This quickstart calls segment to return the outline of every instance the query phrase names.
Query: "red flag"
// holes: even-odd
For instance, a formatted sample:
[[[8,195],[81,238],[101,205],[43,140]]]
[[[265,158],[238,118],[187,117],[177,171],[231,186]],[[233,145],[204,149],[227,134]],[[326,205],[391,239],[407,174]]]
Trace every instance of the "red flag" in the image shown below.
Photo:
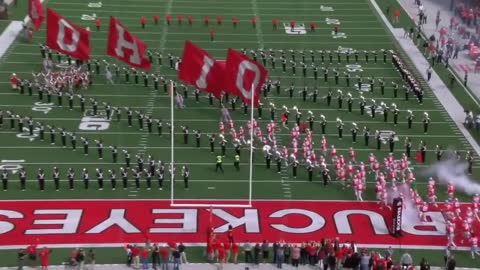
[[[422,162],[422,155],[420,150],[417,150],[416,153],[416,161],[418,162]]]
[[[29,0],[28,7],[28,15],[32,22],[35,30],[39,29],[44,19],[44,16],[43,7],[40,0]]]
[[[255,107],[258,106],[261,87],[265,82],[268,75],[268,72],[265,67],[257,63],[246,56],[229,48],[226,63],[225,86],[227,92],[237,95],[246,103],[250,105],[252,96],[251,90],[253,85],[254,94],[254,98],[253,102]]]
[[[80,60],[88,60],[90,57],[90,51],[91,51],[89,42],[90,36],[90,31],[84,29],[68,20],[51,9],[47,9],[47,29],[46,33],[47,37],[47,46],[52,49]]]
[[[143,56],[145,52],[147,47],[142,41],[128,31],[113,15],[110,19],[109,33],[108,40],[107,54],[120,60],[128,64],[133,67],[137,68],[146,69],[150,69],[150,63],[148,59]]]
[[[179,71],[179,79],[186,83],[193,85],[198,89],[212,93],[215,97],[219,98],[221,93],[225,87],[224,86],[224,75],[225,65],[224,65],[206,52],[189,41],[186,41]]]

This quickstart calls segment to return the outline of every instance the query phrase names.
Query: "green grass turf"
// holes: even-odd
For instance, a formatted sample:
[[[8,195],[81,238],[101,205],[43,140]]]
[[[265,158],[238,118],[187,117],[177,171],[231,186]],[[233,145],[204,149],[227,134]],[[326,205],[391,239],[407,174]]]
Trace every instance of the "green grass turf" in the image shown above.
[[[398,49],[366,1],[338,1],[327,5],[335,7],[334,13],[320,12],[320,3],[311,1],[258,1],[246,4],[242,1],[213,1],[201,2],[184,0],[176,1],[124,1],[120,4],[112,0],[104,1],[101,9],[90,8],[82,1],[48,1],[48,5],[78,24],[94,28],[93,21],[80,21],[80,15],[96,13],[103,22],[102,31],[92,31],[92,58],[117,63],[105,55],[108,16],[115,15],[130,30],[146,42],[151,50],[181,56],[184,41],[190,39],[220,59],[225,57],[227,48],[269,49],[324,50],[336,50],[339,46],[362,50]],[[81,180],[77,181],[75,191],[67,191],[66,182],[62,182],[62,192],[55,192],[50,180],[44,193],[39,192],[35,179],[36,170],[42,166],[50,176],[51,167],[59,166],[64,180],[67,167],[76,169],[78,180],[81,168],[88,168],[92,175],[95,168],[116,169],[123,165],[123,157],[119,154],[119,164],[112,164],[109,150],[105,149],[104,160],[98,160],[92,140],[102,138],[107,145],[118,145],[120,149],[128,148],[133,156],[138,151],[141,137],[147,138],[146,153],[166,162],[170,161],[170,137],[166,133],[161,137],[138,130],[135,124],[129,129],[123,114],[120,122],[112,121],[109,129],[104,132],[80,131],[78,127],[82,116],[77,101],[74,111],[68,111],[66,99],[61,106],[57,106],[55,96],[50,113],[32,111],[33,104],[39,101],[37,97],[21,96],[9,90],[8,79],[12,72],[28,78],[30,73],[41,69],[38,43],[44,42],[45,29],[41,28],[30,45],[19,40],[0,64],[0,109],[13,111],[17,114],[33,116],[35,120],[76,132],[80,136],[89,136],[91,144],[90,155],[85,158],[80,145],[77,151],[60,148],[58,134],[56,146],[50,146],[47,132],[45,142],[16,138],[17,129],[10,130],[8,120],[0,131],[0,160],[24,159],[29,176],[27,191],[20,193],[16,175],[10,184],[10,191],[2,193],[2,199],[16,199],[131,198],[169,198],[168,183],[164,191],[157,191],[155,181],[153,190],[147,191],[143,182],[141,191],[134,196],[130,190],[95,190],[95,177],[91,178],[92,189],[83,191]],[[375,119],[358,113],[358,99],[354,104],[354,112],[350,113],[345,109],[338,110],[335,98],[329,108],[323,98],[314,104],[311,100],[303,102],[298,92],[291,100],[285,91],[279,96],[272,92],[265,104],[262,126],[268,121],[268,103],[273,102],[278,106],[299,106],[305,117],[307,110],[312,110],[317,117],[323,113],[328,120],[327,135],[329,144],[334,144],[345,156],[350,147],[357,149],[357,159],[366,161],[367,153],[374,152],[378,158],[388,154],[388,146],[383,144],[381,152],[375,149],[375,141],[371,139],[369,147],[364,146],[361,135],[354,145],[350,136],[351,121],[371,129],[395,130],[399,137],[394,156],[401,157],[405,136],[411,137],[415,149],[422,139],[428,143],[427,164],[416,164],[413,157],[411,166],[418,171],[434,163],[434,145],[455,148],[463,153],[471,148],[460,134],[428,88],[422,106],[411,96],[409,101],[404,101],[402,90],[395,99],[390,82],[402,80],[389,62],[385,65],[379,52],[379,63],[373,63],[373,56],[367,64],[361,54],[359,63],[364,71],[358,74],[365,78],[372,76],[386,79],[386,94],[381,96],[378,84],[374,93],[365,93],[364,97],[389,104],[396,103],[401,111],[399,126],[394,126],[391,114],[386,124],[380,115]],[[193,135],[188,145],[184,145],[179,126],[189,124],[190,130],[199,129],[204,133],[217,133],[220,114],[217,104],[210,106],[204,96],[198,104],[189,96],[186,110],[175,110],[175,161],[178,165],[189,164],[192,172],[190,190],[185,191],[180,176],[175,185],[175,198],[230,199],[248,199],[248,168],[247,149],[242,150],[241,173],[234,172],[232,165],[233,150],[229,147],[225,161],[225,174],[215,174],[214,169],[214,157],[207,147],[207,138],[203,136],[201,149],[195,149]],[[353,191],[345,192],[335,185],[324,188],[319,184],[320,178],[316,175],[314,183],[306,182],[306,169],[300,169],[298,178],[292,179],[290,169],[283,175],[277,174],[274,169],[267,170],[259,150],[254,165],[253,199],[354,199]],[[169,97],[162,89],[157,92],[142,86],[124,83],[122,75],[115,87],[107,86],[102,75],[95,78],[94,87],[82,93],[87,97],[94,97],[100,102],[108,102],[113,106],[129,106],[139,109],[151,110],[153,118],[170,119]],[[336,86],[330,72],[329,83],[324,82],[320,71],[320,80],[316,82],[310,69],[307,79],[302,77],[301,68],[297,65],[297,77],[292,75],[289,67],[284,75],[278,62],[275,70],[270,69],[271,79],[280,78],[285,90],[293,81],[298,91],[306,85],[311,89],[317,84],[321,96],[325,96],[329,88],[351,92],[356,99],[359,91],[347,86],[342,76]],[[314,20],[318,27],[316,32],[301,36],[288,36],[283,29],[273,30],[270,23],[273,18],[287,22],[292,19],[307,24]],[[155,13],[163,17],[167,13],[195,17],[194,25],[177,25],[176,20],[168,28],[162,23],[155,27],[150,20]],[[333,27],[325,23],[326,16],[341,20],[341,30],[347,33],[348,39],[333,39],[330,34]],[[317,66],[335,68],[343,73],[346,69],[345,56],[338,64],[335,55],[333,63],[322,63],[317,55]],[[428,135],[424,135],[420,121],[424,111],[428,112],[433,122]],[[216,43],[209,42],[209,28],[202,24],[204,14],[211,17],[211,26],[216,29]],[[346,122],[343,141],[338,139],[335,123],[337,115]],[[407,129],[405,121],[406,109],[414,109],[416,118],[413,129]],[[153,70],[170,79],[177,75],[168,67],[155,65]],[[237,106],[237,111],[231,114],[238,125],[248,120]],[[289,177],[291,194],[283,193],[281,176]],[[418,177],[418,189],[424,195],[426,178]],[[281,144],[289,143],[288,130],[281,130]],[[231,16],[238,16],[240,20],[238,28],[232,29]],[[139,21],[141,15],[149,20],[146,29],[141,29]],[[318,146],[320,142],[319,123],[315,123],[315,140]],[[254,30],[249,21],[256,14],[259,25]],[[220,27],[214,22],[217,15],[224,16],[224,22]],[[370,183],[366,198],[373,199],[373,183]],[[148,108],[148,98],[155,95],[154,107]],[[116,251],[107,249],[108,257],[117,258]],[[444,199],[444,189],[439,190],[440,199]],[[307,51],[307,64],[311,64],[310,55]],[[475,166],[473,174],[478,175],[479,171]],[[349,61],[354,64],[353,55]]]

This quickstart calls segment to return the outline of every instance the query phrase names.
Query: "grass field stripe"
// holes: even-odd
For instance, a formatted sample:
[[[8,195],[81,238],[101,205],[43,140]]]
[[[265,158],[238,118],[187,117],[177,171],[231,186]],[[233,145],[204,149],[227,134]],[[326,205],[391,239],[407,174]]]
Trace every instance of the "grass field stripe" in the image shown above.
[[[383,27],[348,27],[349,30],[373,30],[377,29],[378,30],[383,29]],[[161,33],[153,32],[139,31],[135,31],[135,34],[143,34],[153,36],[157,35],[161,35]],[[249,34],[235,33],[221,32],[222,35],[231,35],[235,36],[238,35],[242,36],[246,36]],[[285,34],[281,34],[270,33],[261,35],[267,37],[272,36],[278,36],[285,37]],[[316,30],[331,30],[331,27],[316,27]],[[185,33],[179,32],[174,32],[170,31],[168,35],[181,35]],[[109,32],[105,30],[101,30],[99,31],[94,31],[97,33],[105,33],[105,35]],[[205,36],[203,35],[205,34],[192,32],[188,34],[191,35],[201,35]],[[39,29],[38,32],[46,32],[46,30],[44,29]],[[247,20],[243,20],[247,23],[249,23],[252,21]],[[312,33],[312,35],[316,35],[318,33]],[[343,19],[342,21],[342,25],[344,23]],[[178,28],[179,31],[182,28]],[[96,55],[92,55],[90,56],[94,56]],[[258,22],[257,25],[259,24]]]
[[[139,17],[140,16],[145,15],[145,11],[140,11],[128,10],[128,6],[125,10],[116,10],[114,14],[128,14],[125,16],[118,16],[123,20],[129,21],[130,20],[138,20]],[[212,15],[221,15],[225,17],[228,16],[251,16],[253,13],[231,12],[232,8],[225,7],[225,11],[220,12],[216,12]],[[350,17],[371,18],[375,16],[367,13],[366,14],[356,13],[351,14],[344,13],[342,14],[336,14],[337,17]],[[187,11],[179,11],[185,15],[206,15],[212,12],[207,11],[203,12]],[[67,16],[69,12],[75,12],[76,15],[79,9],[69,8],[55,8],[55,10],[61,12],[66,13]],[[323,15],[319,13],[312,12],[311,14],[304,14],[301,18],[308,17],[316,17],[314,18],[323,17],[327,17],[327,15]],[[106,12],[97,11],[97,18],[103,19],[108,18]],[[169,3],[168,1],[165,10],[165,14],[169,14],[176,15],[169,12]],[[262,13],[266,16],[278,16],[278,13]],[[130,14],[139,14],[139,16],[132,16],[127,16]],[[355,9],[342,9],[345,11],[351,11]],[[192,8],[189,10],[196,10],[197,8]],[[182,7],[177,7],[177,9],[182,9]],[[368,10],[367,8],[363,10]]]
[[[56,2],[52,5],[57,6],[77,6],[81,5],[83,7],[86,3],[80,3],[60,2]],[[210,11],[212,8],[208,6],[181,6],[176,9],[206,9]],[[108,7],[134,8],[138,8],[139,6],[138,4],[134,5],[124,4],[125,5],[115,4],[108,4]],[[240,3],[231,2],[223,8],[220,3],[216,10],[222,10],[232,11],[232,4],[238,4]],[[291,11],[291,7],[284,7],[273,6],[265,9],[272,10],[282,10]],[[346,8],[347,9],[339,8],[334,9],[340,11],[345,10],[350,11],[355,10],[370,10],[364,7],[359,7],[358,9],[354,9]],[[142,8],[157,8],[162,7],[159,5],[141,5]],[[243,5],[233,8],[236,10],[248,10],[250,9]],[[312,7],[299,6],[295,9],[302,10],[312,10]],[[191,2],[197,4],[199,2]]]
[[[439,135],[423,134],[417,133],[415,134],[396,134],[396,136],[400,138],[407,137],[411,137],[413,138],[418,137],[422,137],[429,138],[427,137],[436,138],[458,138],[458,136],[454,135]],[[143,132],[100,132],[102,133],[96,132],[76,132],[76,134],[86,134],[119,135],[123,134],[128,135],[133,135],[137,136],[143,134]],[[325,134],[314,134],[311,136],[315,137],[319,137],[324,136],[328,138],[329,137],[338,137],[338,133],[329,133]],[[0,131],[0,134],[4,133],[5,134],[18,134],[18,132],[8,132]],[[351,134],[344,134],[342,137],[347,138],[351,137]],[[276,134],[278,135],[285,136],[289,136],[292,134]],[[181,133],[174,133],[177,135],[183,134]],[[157,136],[159,135],[154,135],[152,132],[152,136]],[[189,121],[187,118],[185,121]],[[46,132],[46,135],[48,135],[48,132]],[[361,145],[360,143],[357,145]],[[400,142],[396,142],[399,143],[400,145]]]
[[[51,149],[55,148],[55,146],[0,146],[0,149]],[[123,149],[144,149],[142,148],[149,149],[170,149],[170,147],[164,146],[145,146],[147,147],[141,146],[118,146],[118,148]],[[203,150],[209,150],[209,147],[201,147],[199,148],[191,146],[191,147],[185,146],[187,147],[175,147],[175,149],[184,150],[194,150],[198,149]],[[370,152],[377,153],[378,151],[373,148],[366,148],[360,147],[362,148],[355,148],[355,151],[360,152]],[[403,147],[398,147],[393,151],[396,153],[403,153],[404,151]],[[346,151],[350,150],[350,148],[335,148],[339,151]],[[426,152],[435,152],[435,149],[427,149]],[[471,146],[466,142],[462,142],[462,145],[467,146]],[[232,147],[228,147],[225,149],[233,149]],[[294,148],[288,147],[286,149],[292,149]],[[66,150],[70,150],[72,148],[66,148]],[[381,151],[381,153],[385,152],[387,149],[385,151]],[[362,144],[358,146],[363,146]]]
[[[114,165],[114,163],[102,162],[104,163],[96,162],[55,162],[56,165],[95,165],[99,166],[108,165]],[[26,162],[22,164],[25,165],[48,165],[52,166],[52,162]],[[204,163],[188,162],[189,165],[196,166],[209,166],[214,167],[215,163]],[[414,167],[425,168],[431,167],[431,165],[429,164],[415,164],[410,166]],[[258,166],[265,167],[265,164],[261,163],[262,164],[254,164],[254,166]],[[241,166],[245,166],[249,165],[249,163],[240,163]],[[228,167],[232,167],[234,165],[232,164],[223,164]],[[473,166],[473,168],[480,168],[480,166]],[[433,157],[431,157],[430,160],[433,160]],[[330,166],[333,164],[326,164]],[[119,166],[121,165],[115,164]],[[305,164],[300,164],[303,165]]]
[[[149,97],[149,95],[139,95],[117,94],[93,94],[88,97],[123,97],[131,99],[132,98],[136,98]],[[300,100],[303,98],[299,96],[295,96],[291,98],[287,96],[275,96],[274,99]],[[32,107],[32,105],[3,104],[0,104],[0,106],[23,107]],[[386,97],[375,97],[375,100],[381,101],[384,100],[399,100],[398,98]],[[218,110],[217,107],[210,106],[208,107],[195,107],[195,109],[203,109]],[[18,93],[0,93],[0,96],[18,96]],[[57,108],[65,108],[65,106],[54,105],[50,107]],[[156,99],[165,98],[170,98],[167,96],[162,96],[156,96]],[[323,87],[316,87],[322,89],[329,89],[328,85]],[[74,104],[73,108],[79,109],[81,107]],[[435,98],[424,98],[424,100],[432,100]],[[94,84],[94,86],[105,85],[107,84]],[[142,107],[128,106],[131,108],[140,108]],[[352,100],[360,100],[356,97],[353,97]],[[338,89],[343,89],[347,87],[338,87]],[[294,87],[297,89],[301,89],[301,87]],[[202,98],[209,98],[206,96],[202,96]],[[1,84],[8,84],[6,83],[0,83]],[[155,107],[158,108],[163,108],[161,107]],[[163,107],[166,108],[168,107]]]
[[[354,122],[358,124],[379,124],[377,125],[393,124],[392,122],[388,122],[384,123],[385,122],[371,121],[342,121],[345,123],[352,123]],[[79,119],[69,118],[49,118],[35,117],[34,120],[39,120],[66,121],[79,121]],[[201,119],[190,119],[186,118],[188,119],[179,119],[178,121],[183,122],[181,121],[194,122],[218,122],[217,120]],[[429,124],[434,125],[445,125],[445,122],[432,122]],[[238,120],[237,123],[243,124],[247,120]],[[407,124],[407,122],[401,121],[399,121],[398,124]],[[423,123],[421,122],[413,122],[413,124],[419,125]],[[335,124],[335,121],[327,121],[327,123]],[[121,119],[120,122],[127,122],[127,120],[125,119]],[[143,107],[129,107],[132,108],[145,108]],[[111,123],[118,123],[116,120]],[[320,123],[319,121],[315,121],[316,124]],[[258,121],[260,122],[264,122],[268,120],[263,120],[265,121]],[[98,134],[100,132],[93,132]],[[8,130],[8,127],[4,128]],[[102,132],[100,133],[104,134],[106,133]],[[174,134],[178,134],[180,133],[176,133]],[[1,104],[0,107],[2,106]]]
[[[309,184],[314,185],[319,184],[322,180],[317,177],[311,182],[301,179],[297,179],[293,180],[287,179],[281,184],[287,185],[282,187],[283,190],[287,190],[291,193],[290,183],[305,184]],[[193,182],[206,183],[247,183],[250,181],[248,179],[244,180],[222,179],[207,180],[203,179],[189,179]],[[254,180],[253,183],[279,183],[279,180],[270,180]],[[104,191],[111,191],[111,188],[108,187],[109,181],[104,180]],[[12,179],[8,179],[9,183],[18,183],[21,181],[16,177]],[[142,178],[141,183],[140,194],[142,190],[147,191],[145,187],[141,187],[144,185],[144,178]],[[428,185],[428,182],[417,182],[416,185]],[[52,179],[45,179],[46,184],[55,182]],[[33,180],[26,185],[34,186],[38,183],[34,183]],[[375,184],[377,181],[366,181],[367,184]],[[77,182],[75,183],[79,183],[83,180],[79,178],[73,180]],[[60,182],[66,183],[69,181],[66,179],[60,179]],[[6,192],[16,190],[15,188],[11,188]],[[140,191],[134,190],[128,192],[136,193]],[[90,179],[90,182],[96,182],[96,179]],[[124,190],[119,188],[118,188],[119,193]],[[76,190],[82,190],[84,187],[75,189]],[[135,183],[131,183],[131,186],[135,187]],[[336,180],[331,183],[338,183],[338,180]],[[129,179],[129,182],[133,182],[133,179]],[[65,193],[70,190],[65,189]],[[164,192],[168,192],[165,189]],[[118,185],[119,180],[117,180]]]

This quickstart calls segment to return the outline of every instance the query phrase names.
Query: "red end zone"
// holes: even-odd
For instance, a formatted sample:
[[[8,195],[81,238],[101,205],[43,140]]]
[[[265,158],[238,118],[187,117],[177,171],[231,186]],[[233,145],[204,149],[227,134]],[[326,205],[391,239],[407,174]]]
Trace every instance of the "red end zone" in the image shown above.
[[[213,208],[212,214],[207,208],[181,207],[172,208],[167,200],[88,200],[68,201],[8,201],[0,202],[0,248],[12,248],[19,245],[27,245],[34,242],[51,245],[90,245],[136,243],[143,243],[146,236],[153,242],[162,242],[205,243],[207,229],[211,220],[220,238],[226,241],[226,233],[229,224],[233,226],[235,241],[241,242],[275,241],[281,239],[291,242],[299,242],[337,237],[343,242],[350,241],[369,246],[410,246],[438,248],[446,246],[445,227],[441,212],[429,212],[428,222],[419,222],[415,224],[408,222],[403,223],[404,236],[396,239],[388,234],[391,223],[391,211],[381,210],[375,202],[316,201],[253,201],[253,208]],[[198,201],[182,201],[186,203],[198,203]],[[235,203],[231,201],[225,202],[215,201],[215,203]]]

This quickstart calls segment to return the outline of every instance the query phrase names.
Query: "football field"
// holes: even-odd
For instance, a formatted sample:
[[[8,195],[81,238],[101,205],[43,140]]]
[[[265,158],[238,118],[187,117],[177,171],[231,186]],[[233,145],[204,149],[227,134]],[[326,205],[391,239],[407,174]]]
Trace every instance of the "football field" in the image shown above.
[[[373,153],[380,161],[389,154],[388,136],[395,132],[395,158],[399,159],[405,150],[404,140],[410,138],[413,146],[409,167],[415,172],[418,192],[425,196],[427,177],[420,172],[435,163],[435,146],[456,150],[464,157],[471,147],[417,72],[412,70],[426,92],[421,105],[412,93],[407,101],[402,87],[395,98],[392,83],[403,84],[402,78],[392,64],[389,52],[384,63],[383,51],[395,51],[408,62],[382,23],[368,0],[311,1],[261,0],[244,1],[236,0],[197,1],[193,0],[105,0],[98,3],[75,0],[48,0],[44,4],[81,26],[91,28],[92,59],[100,61],[100,74],[95,74],[92,86],[87,90],[78,90],[86,99],[86,112],[81,112],[79,98],[75,95],[73,111],[69,109],[67,97],[63,97],[60,105],[56,94],[48,102],[46,94],[41,100],[36,90],[29,97],[27,89],[23,95],[10,89],[9,79],[13,72],[23,79],[32,80],[32,73],[43,70],[39,44],[45,42],[45,26],[36,32],[31,43],[18,39],[0,61],[0,110],[25,117],[30,116],[37,122],[77,134],[77,148],[74,152],[67,135],[67,147],[62,147],[58,132],[53,145],[47,128],[44,141],[40,140],[38,130],[29,136],[28,129],[19,131],[17,120],[13,129],[7,116],[0,130],[0,166],[10,171],[9,190],[2,193],[1,200],[59,200],[62,206],[49,205],[54,208],[68,208],[73,199],[88,199],[107,209],[127,205],[139,203],[141,199],[161,199],[206,204],[231,203],[247,204],[250,197],[254,200],[271,200],[269,205],[256,204],[266,209],[279,202],[287,208],[304,207],[293,200],[355,201],[353,188],[344,189],[335,181],[325,187],[317,169],[312,183],[308,181],[305,163],[299,166],[297,178],[293,178],[291,167],[283,165],[279,174],[273,161],[271,169],[267,169],[259,142],[253,163],[253,179],[250,187],[248,147],[242,147],[240,170],[235,170],[233,163],[235,154],[228,131],[225,136],[228,141],[223,173],[215,171],[216,156],[220,151],[219,143],[215,141],[215,152],[211,154],[207,134],[218,134],[221,113],[218,101],[211,105],[203,92],[198,103],[194,99],[193,88],[189,87],[184,109],[174,109],[174,135],[170,135],[166,124],[171,118],[170,98],[162,83],[155,91],[152,80],[146,88],[141,77],[137,85],[131,75],[128,83],[122,70],[112,86],[105,81],[103,59],[112,64],[125,65],[106,55],[109,16],[115,16],[129,30],[146,43],[153,56],[152,68],[149,72],[177,81],[179,92],[184,93],[175,69],[170,68],[168,56],[181,57],[185,41],[190,40],[218,59],[225,59],[228,48],[250,50],[274,51],[277,58],[274,68],[269,58],[266,63],[271,79],[281,81],[280,95],[274,86],[266,98],[262,93],[263,112],[260,118],[257,110],[253,113],[264,133],[270,120],[270,103],[276,104],[275,121],[279,124],[284,105],[292,112],[294,106],[298,107],[304,122],[310,110],[316,118],[313,130],[315,149],[319,149],[321,140],[320,115],[324,115],[328,122],[325,135],[329,145],[334,145],[339,153],[347,157],[349,148],[355,149],[358,161],[367,162],[368,153]],[[141,177],[141,188],[137,191],[130,172],[128,188],[123,190],[119,176],[116,190],[111,189],[108,171],[125,167],[123,149],[131,154],[133,167],[136,163],[135,155],[142,156],[146,163],[148,155],[167,164],[171,162],[171,140],[174,140],[175,182],[167,178],[161,191],[154,176],[151,189],[147,190],[145,176]],[[398,123],[394,124],[391,112],[386,122],[381,111],[373,119],[368,108],[364,115],[360,115],[359,98],[362,94],[371,105],[373,99],[378,105],[383,102],[390,107],[394,102],[400,111]],[[139,129],[135,115],[131,128],[127,124],[126,107],[163,121],[163,131],[160,137],[155,124],[151,133],[145,128]],[[98,101],[100,113],[104,113],[103,102],[121,109],[121,118],[93,116],[90,97]],[[237,102],[235,111],[230,111],[236,127],[245,127],[251,113],[244,114],[241,102]],[[280,126],[277,130],[277,144],[291,148],[290,131]],[[427,158],[425,164],[415,161],[415,153],[422,140],[427,144]],[[36,178],[38,168],[44,169],[48,178],[45,191],[40,192]],[[373,175],[368,175],[365,199],[373,201],[375,182]],[[185,190],[180,168],[186,164],[191,170],[190,187]],[[26,191],[20,191],[18,174],[21,167],[26,169],[28,178]],[[55,190],[52,175],[53,166],[59,167],[61,174],[60,191]],[[75,189],[69,190],[66,174],[70,167],[76,172]],[[98,189],[95,169],[104,169],[105,178],[103,191]],[[81,172],[85,167],[91,173],[89,190],[84,189]],[[310,95],[316,87],[320,92],[316,101],[309,95],[305,101],[301,93],[306,86]],[[54,52],[53,57],[57,71],[66,66],[66,56],[59,60]],[[102,140],[104,144],[103,159],[99,159],[94,140]],[[376,149],[375,130],[385,134],[380,150]],[[424,134],[422,120],[425,111],[431,119],[428,132]],[[345,123],[343,139],[338,137],[337,117]],[[353,142],[350,132],[354,122],[359,126],[357,142]],[[362,131],[365,126],[371,131],[369,146],[365,145]],[[118,162],[114,164],[109,146],[119,147]],[[85,156],[80,136],[90,141],[89,154]],[[407,110],[411,110],[415,116],[412,128],[407,127]],[[201,145],[197,148],[193,130],[201,130]],[[187,126],[190,131],[188,143],[184,143],[182,126]],[[288,62],[284,73],[280,59],[282,49]],[[339,89],[346,96],[340,109],[337,98]],[[118,234],[122,241],[137,241],[142,239]],[[346,95],[352,94],[353,108],[349,113]],[[446,199],[446,191],[442,186],[437,193],[440,200]],[[166,25],[164,16],[171,13],[173,23]],[[334,94],[329,106],[325,97],[330,90]],[[105,199],[118,199],[115,205],[103,204]],[[100,31],[95,29],[95,18],[102,20]],[[140,16],[148,18],[144,29],[140,24]],[[162,235],[150,234],[154,241],[162,241]],[[312,65],[318,67],[318,79],[314,78]],[[210,28],[215,29],[215,41],[210,40]],[[380,91],[380,79],[385,82],[385,94]],[[295,86],[293,97],[289,97],[288,87]],[[151,18],[155,15],[161,16],[157,26]],[[347,72],[353,74],[348,86],[345,76]],[[369,79],[374,77],[374,90],[370,91]],[[372,203],[368,203],[360,209],[375,209]],[[478,175],[478,165],[475,159],[473,176]],[[178,14],[186,18],[182,24],[177,22]],[[234,27],[232,21],[233,16],[238,17],[238,26]],[[290,59],[296,63],[296,75],[292,70]],[[307,65],[306,77],[303,73],[301,61]],[[271,26],[275,18],[279,23],[277,30]],[[296,26],[292,33],[289,24],[294,19]],[[191,26],[186,20],[189,15],[195,19]],[[187,238],[182,241],[197,242],[197,237]],[[250,21],[254,16],[258,20],[255,28]],[[158,64],[157,53],[163,56],[162,64]],[[364,85],[358,90],[357,75]],[[433,246],[441,247],[440,235]],[[310,30],[310,22],[317,24],[314,32]],[[205,15],[211,19],[208,27],[204,22]],[[334,25],[339,25],[339,33],[333,34]],[[328,69],[328,76],[325,80],[322,67]],[[334,76],[334,69],[340,73],[337,83]],[[217,16],[223,16],[223,23],[217,24]],[[378,247],[384,243],[365,242]],[[357,207],[353,202],[341,207]],[[12,245],[28,244],[24,243],[12,241]],[[459,195],[465,202],[471,198]],[[95,208],[95,204],[80,206]],[[329,208],[328,203],[317,207]],[[347,51],[351,52],[347,63]],[[35,209],[26,203],[26,208]]]

